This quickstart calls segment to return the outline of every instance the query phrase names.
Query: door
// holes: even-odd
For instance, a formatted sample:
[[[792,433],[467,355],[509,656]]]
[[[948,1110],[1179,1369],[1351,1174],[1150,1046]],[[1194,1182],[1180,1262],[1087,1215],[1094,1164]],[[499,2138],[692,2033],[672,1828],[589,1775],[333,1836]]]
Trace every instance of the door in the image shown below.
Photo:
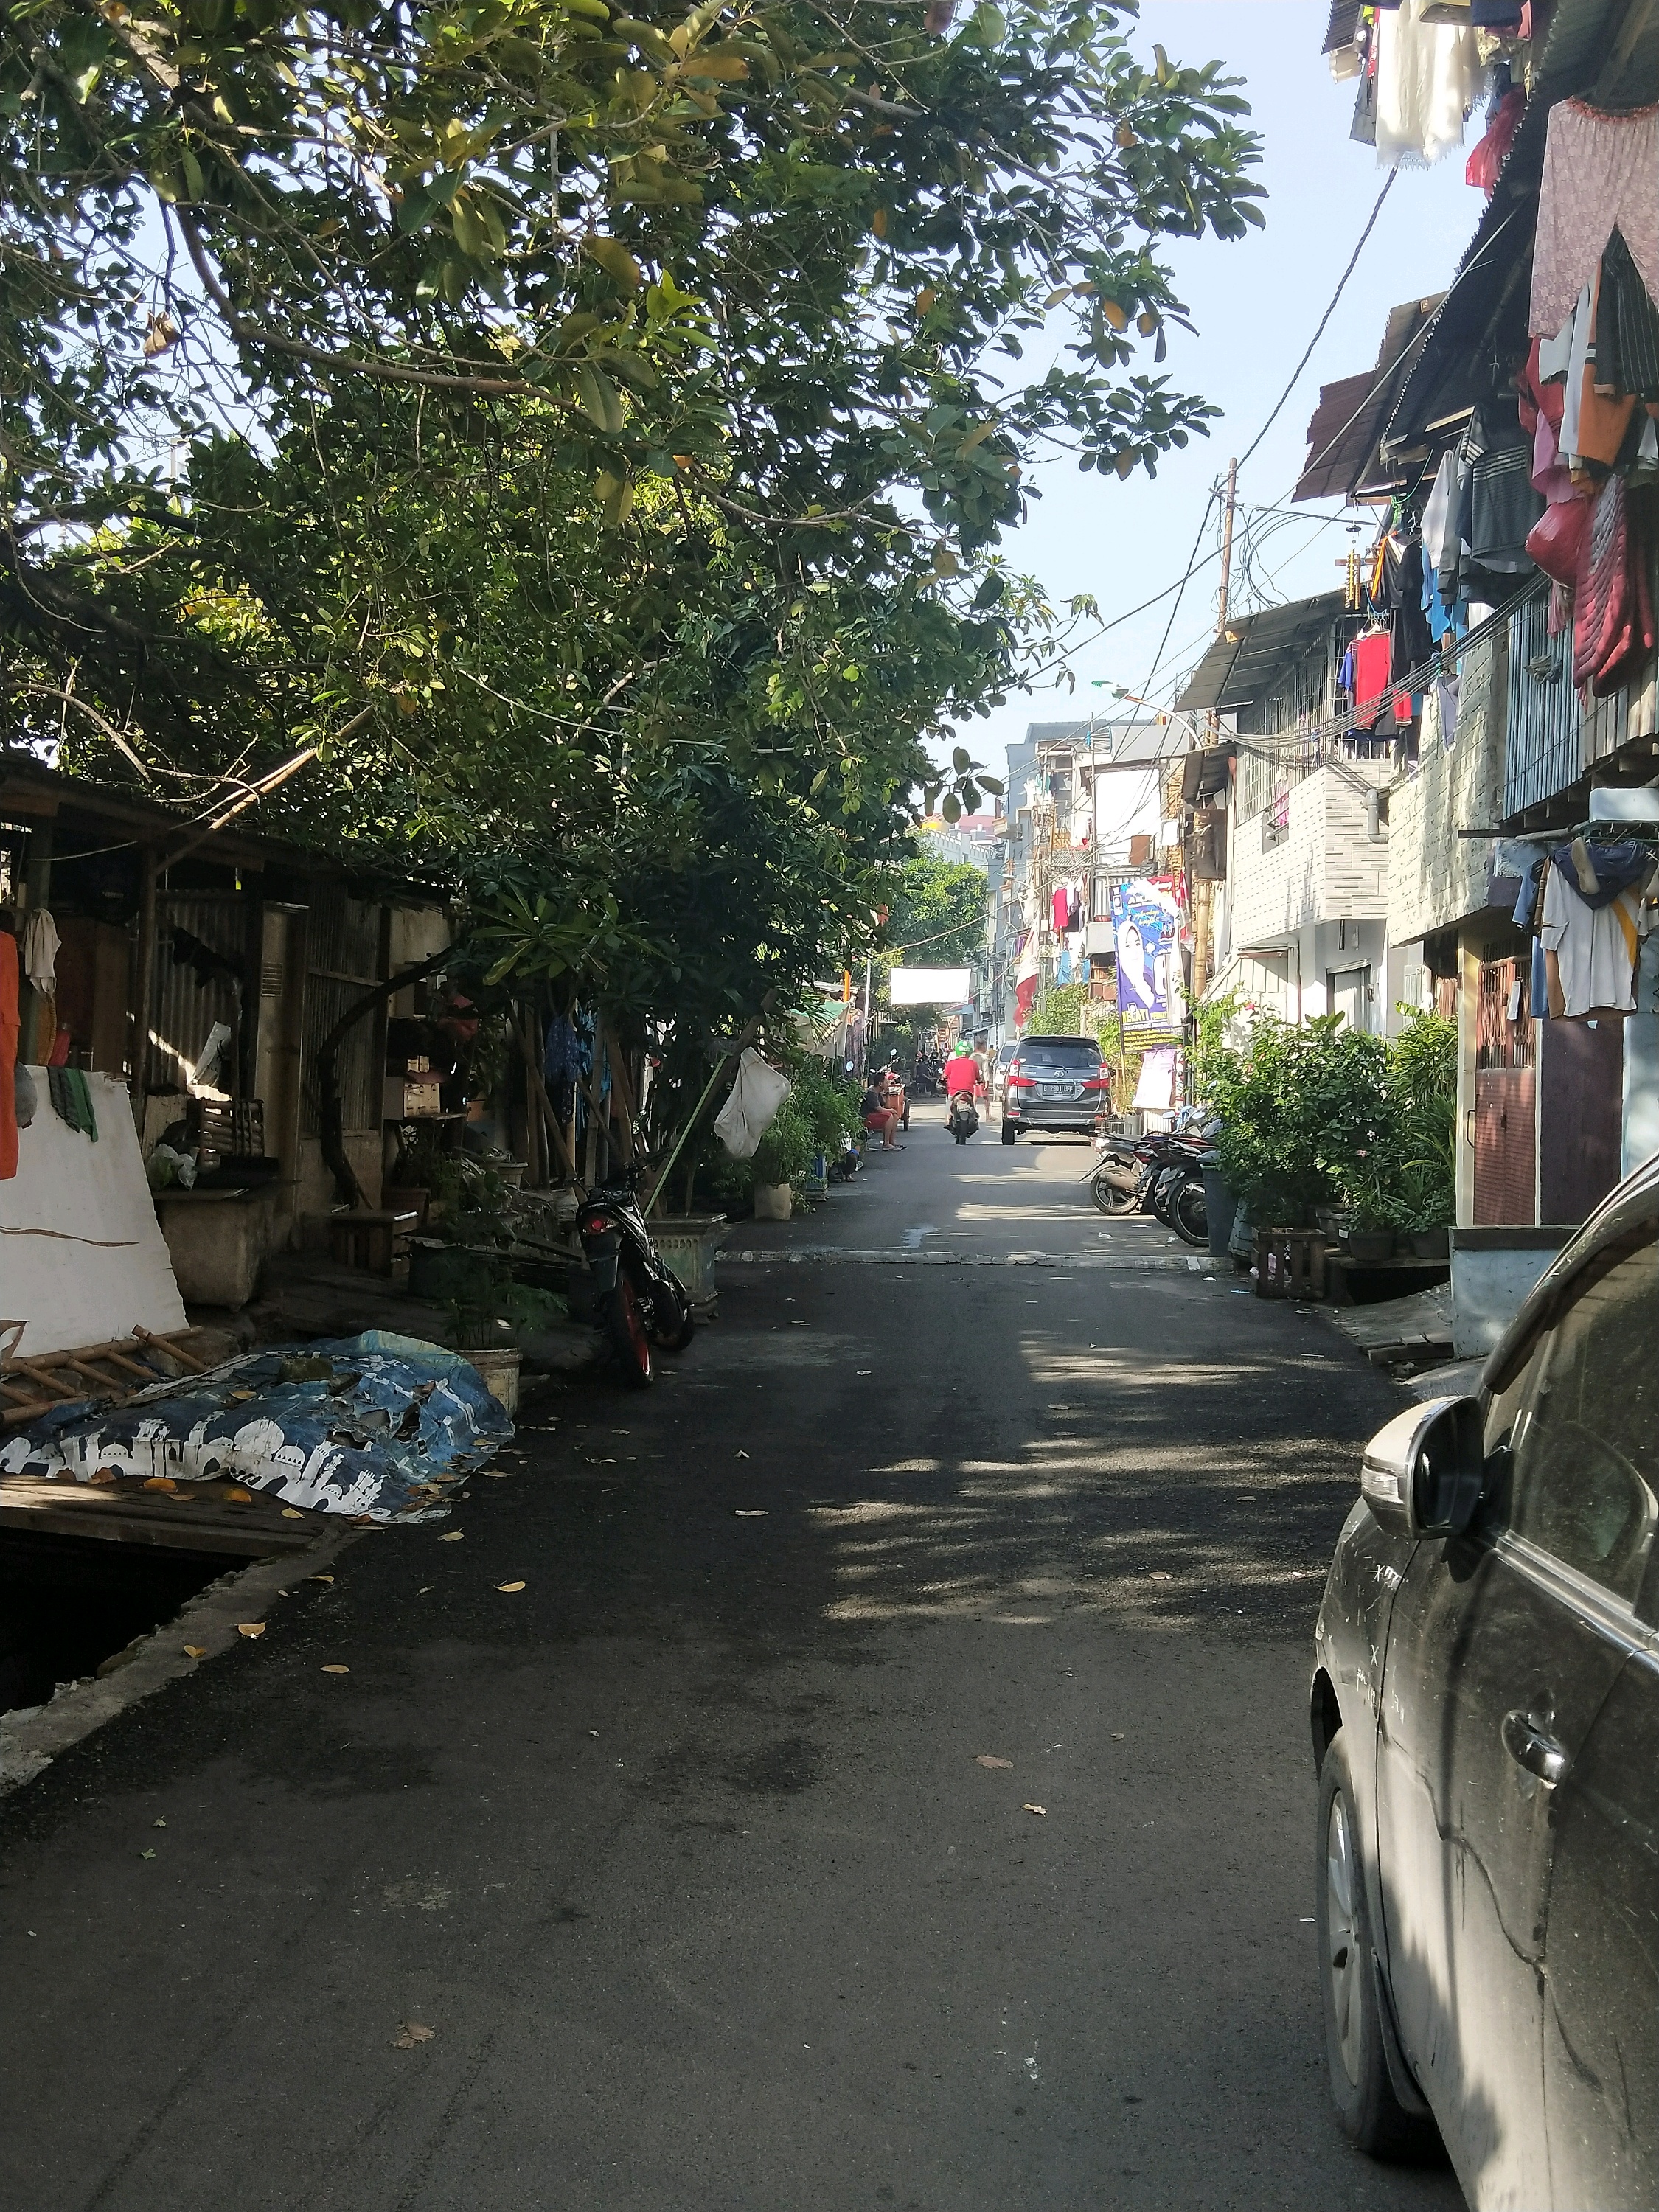
[[[1545,1947],[1545,2108],[1554,2203],[1614,2211],[1659,2203],[1659,1638],[1653,1631],[1659,1579],[1650,1555],[1647,1588],[1633,1616],[1622,1603],[1651,1526],[1659,1480],[1659,1249],[1650,1240],[1618,1255],[1589,1291],[1585,1322],[1596,1340],[1584,1379],[1595,1394],[1595,1415],[1583,1455],[1597,1515],[1594,1546],[1613,1555],[1613,1588],[1607,1593],[1609,1632],[1627,1640],[1628,1656],[1581,1753],[1555,1791],[1555,1842]]]
[[[1491,1507],[1470,1539],[1419,1546],[1391,1609],[1378,1745],[1378,1856],[1389,1974],[1403,2039],[1439,2118],[1462,2182],[1476,2206],[1573,2207],[1604,2201],[1550,2191],[1544,1986],[1552,1861],[1558,1826],[1582,1795],[1575,1768],[1631,1649],[1636,1598],[1653,1540],[1654,1496],[1620,1443],[1635,1423],[1653,1431],[1659,1389],[1635,1371],[1659,1352],[1659,1304],[1639,1310],[1616,1261],[1589,1271],[1554,1328],[1543,1333],[1487,1414]]]
[[[1338,971],[1327,971],[1327,1012],[1341,1015],[1348,1030],[1364,1033],[1371,1030],[1374,994],[1369,965]]]
[[[1593,1025],[1583,1021],[1547,1021],[1540,1025],[1538,1073],[1540,1218],[1547,1222],[1580,1224],[1621,1177],[1622,1157],[1623,1022],[1607,1018]]]
[[[1528,1003],[1528,963],[1489,946],[1480,964],[1476,1012],[1477,1030],[1474,1115],[1474,1217],[1476,1225],[1530,1224],[1535,1220],[1535,1082],[1533,1024]]]

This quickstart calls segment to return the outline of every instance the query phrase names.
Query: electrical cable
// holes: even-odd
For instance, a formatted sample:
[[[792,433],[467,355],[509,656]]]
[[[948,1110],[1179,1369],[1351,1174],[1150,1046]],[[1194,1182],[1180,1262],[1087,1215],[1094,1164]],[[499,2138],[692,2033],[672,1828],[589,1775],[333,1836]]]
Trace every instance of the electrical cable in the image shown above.
[[[1375,226],[1400,171],[1392,169],[1384,182],[1345,270],[1306,349],[1299,360],[1289,380],[1252,443],[1240,458],[1237,465],[1242,470],[1258,449],[1292,392],[1327,327]]]

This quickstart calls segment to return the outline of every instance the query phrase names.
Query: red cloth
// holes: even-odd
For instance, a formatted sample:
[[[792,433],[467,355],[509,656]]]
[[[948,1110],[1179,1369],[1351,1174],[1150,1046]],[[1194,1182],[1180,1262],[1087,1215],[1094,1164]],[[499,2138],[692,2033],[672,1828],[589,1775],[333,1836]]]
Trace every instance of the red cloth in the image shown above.
[[[15,1178],[18,1169],[19,1139],[15,1114],[15,1072],[17,1062],[19,1036],[19,948],[15,937],[0,931],[0,1180]]]
[[[1655,641],[1653,613],[1646,580],[1646,550],[1625,500],[1624,479],[1610,476],[1592,506],[1581,560],[1581,572],[1576,595],[1573,644],[1574,684],[1589,688],[1599,697],[1615,690],[1632,663],[1651,650]]]
[[[1069,901],[1067,891],[1064,886],[1054,890],[1052,900],[1053,926],[1057,932],[1064,933],[1068,927]]]
[[[1015,994],[1017,1026],[1022,1027],[1029,1016],[1036,994],[1038,976],[1034,973],[1017,982]]]
[[[953,1056],[945,1062],[945,1079],[947,1097],[952,1097],[963,1091],[972,1091],[978,1085],[978,1069],[971,1056]]]
[[[1360,638],[1354,646],[1355,666],[1354,704],[1356,725],[1370,729],[1374,726],[1380,715],[1380,697],[1388,686],[1392,640],[1387,630]]]
[[[1466,166],[1466,183],[1482,190],[1490,200],[1527,105],[1525,93],[1516,87],[1505,94],[1483,137],[1472,150]]]

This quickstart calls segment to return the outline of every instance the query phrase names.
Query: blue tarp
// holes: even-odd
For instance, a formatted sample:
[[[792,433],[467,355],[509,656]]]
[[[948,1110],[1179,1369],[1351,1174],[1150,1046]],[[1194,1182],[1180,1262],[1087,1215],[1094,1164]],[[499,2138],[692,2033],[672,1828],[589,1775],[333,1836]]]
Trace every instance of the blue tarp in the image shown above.
[[[259,1351],[230,1360],[205,1374],[155,1385],[117,1407],[100,1407],[89,1401],[55,1409],[0,1446],[0,1473],[72,1478],[85,1483],[137,1475],[185,1481],[231,1480],[275,1495],[295,1507],[382,1521],[434,1510],[448,1492],[491,1460],[514,1433],[512,1421],[468,1361],[438,1346],[383,1331],[355,1337]]]

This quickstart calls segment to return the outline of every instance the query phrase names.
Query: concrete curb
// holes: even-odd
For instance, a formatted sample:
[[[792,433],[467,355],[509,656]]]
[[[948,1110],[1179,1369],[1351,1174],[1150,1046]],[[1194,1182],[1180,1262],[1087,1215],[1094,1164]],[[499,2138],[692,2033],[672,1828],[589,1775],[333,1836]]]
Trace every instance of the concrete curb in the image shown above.
[[[807,1261],[908,1266],[1030,1267],[1044,1265],[1083,1271],[1113,1270],[1187,1272],[1188,1259],[1187,1253],[1103,1255],[1025,1252],[1010,1255],[983,1255],[943,1251],[809,1246],[775,1249],[721,1250],[719,1263],[792,1264]]]

